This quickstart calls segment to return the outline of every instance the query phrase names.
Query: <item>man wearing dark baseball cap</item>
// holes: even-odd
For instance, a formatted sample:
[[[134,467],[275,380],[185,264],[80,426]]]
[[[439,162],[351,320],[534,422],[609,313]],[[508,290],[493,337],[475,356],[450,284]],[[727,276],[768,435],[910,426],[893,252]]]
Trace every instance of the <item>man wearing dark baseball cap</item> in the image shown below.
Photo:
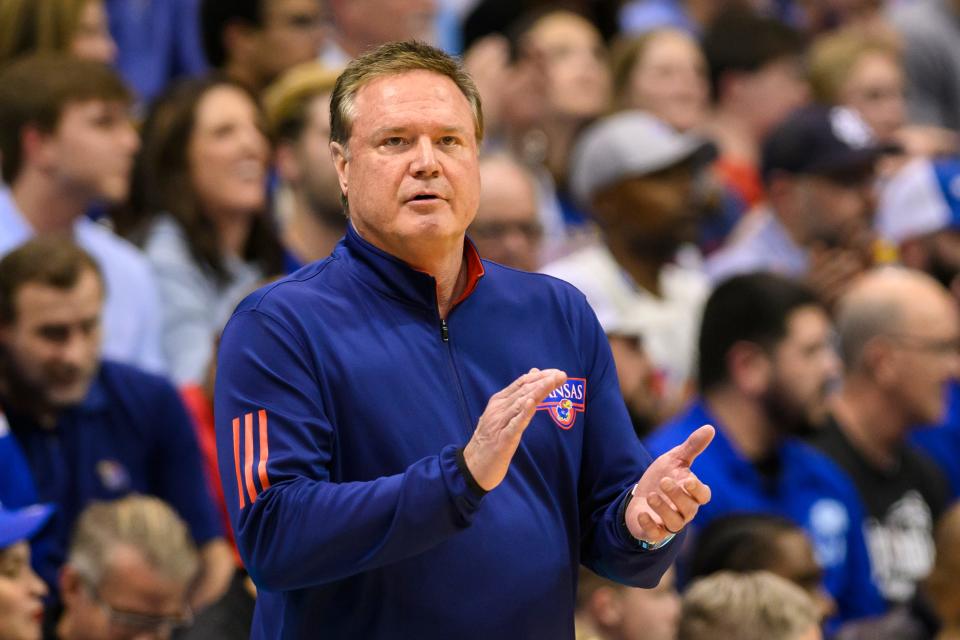
[[[746,216],[732,236],[733,242],[712,256],[706,265],[711,279],[718,281],[735,274],[756,271],[770,271],[806,279],[828,301],[835,299],[854,275],[871,264],[873,241],[872,221],[876,205],[875,172],[877,159],[895,149],[877,144],[870,130],[855,112],[845,108],[814,106],[797,110],[769,135],[763,144],[761,170],[768,202]]]

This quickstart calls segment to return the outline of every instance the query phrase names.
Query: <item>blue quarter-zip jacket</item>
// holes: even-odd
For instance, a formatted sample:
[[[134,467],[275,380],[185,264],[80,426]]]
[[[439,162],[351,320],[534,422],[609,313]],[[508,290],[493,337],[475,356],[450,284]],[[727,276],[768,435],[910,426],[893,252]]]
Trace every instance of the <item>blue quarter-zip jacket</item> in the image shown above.
[[[623,524],[623,498],[651,461],[630,426],[606,338],[582,295],[563,281],[480,262],[471,243],[464,248],[476,271],[485,271],[470,294],[440,321],[434,279],[370,245],[351,228],[332,256],[253,294],[240,305],[223,333],[216,396],[217,441],[224,489],[241,556],[260,589],[252,638],[332,638],[491,639],[572,638],[577,569],[580,561],[609,578],[640,586],[653,586],[673,561],[682,539],[656,551],[641,551]],[[550,397],[528,426],[504,483],[484,496],[469,485],[456,454],[469,440],[489,398],[532,367],[564,369],[572,380]]]

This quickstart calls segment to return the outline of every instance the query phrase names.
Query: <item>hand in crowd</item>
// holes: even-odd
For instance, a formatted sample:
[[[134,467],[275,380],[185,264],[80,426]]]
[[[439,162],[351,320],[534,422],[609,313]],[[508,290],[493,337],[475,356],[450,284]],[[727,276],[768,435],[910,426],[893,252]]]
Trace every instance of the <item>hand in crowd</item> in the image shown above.
[[[669,535],[677,533],[692,521],[701,506],[710,501],[711,489],[699,480],[690,468],[693,462],[707,447],[713,439],[715,432],[713,426],[705,425],[695,431],[682,443],[657,458],[646,470],[633,490],[633,498],[627,507],[626,524],[634,538],[651,542],[659,542]]]

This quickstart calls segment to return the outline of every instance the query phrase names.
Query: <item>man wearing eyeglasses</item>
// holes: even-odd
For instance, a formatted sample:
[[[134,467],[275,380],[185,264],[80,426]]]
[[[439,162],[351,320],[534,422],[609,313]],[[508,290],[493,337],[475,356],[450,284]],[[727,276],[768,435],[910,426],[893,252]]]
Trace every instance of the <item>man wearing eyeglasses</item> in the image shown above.
[[[845,369],[842,388],[835,399],[828,425],[812,441],[850,475],[860,494],[865,510],[863,526],[875,579],[882,594],[890,604],[907,604],[914,597],[916,583],[926,577],[934,563],[933,528],[948,502],[947,480],[932,461],[906,441],[912,425],[937,423],[944,413],[946,385],[960,370],[960,320],[955,302],[939,283],[921,272],[898,268],[887,268],[869,273],[841,299],[836,322]]]
[[[92,503],[79,518],[66,564],[61,572],[60,585],[65,609],[56,630],[57,640],[159,640],[169,638],[176,630],[189,626],[192,616],[188,606],[189,589],[194,582],[200,567],[200,558],[184,523],[167,504],[157,498],[144,496],[129,496],[117,501]]]

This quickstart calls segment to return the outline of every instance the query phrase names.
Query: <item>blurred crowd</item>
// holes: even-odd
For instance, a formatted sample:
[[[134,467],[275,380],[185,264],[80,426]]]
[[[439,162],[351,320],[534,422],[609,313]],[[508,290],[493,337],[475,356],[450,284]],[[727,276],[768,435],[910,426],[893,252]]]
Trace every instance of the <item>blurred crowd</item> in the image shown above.
[[[679,562],[654,590],[634,590],[582,569],[577,600],[577,637],[612,640],[835,639],[946,640],[960,637],[960,158],[960,0],[103,0],[0,0],[0,640],[221,639],[247,638],[257,592],[231,540],[217,466],[212,403],[219,333],[238,302],[257,287],[331,254],[348,225],[330,151],[329,97],[341,69],[355,55],[385,42],[418,38],[460,55],[482,94],[485,130],[479,211],[467,234],[485,259],[567,280],[583,292],[607,335],[635,430],[653,456],[666,452],[708,422],[718,436],[693,468],[714,494],[694,523]],[[247,482],[259,470],[245,459]]]

